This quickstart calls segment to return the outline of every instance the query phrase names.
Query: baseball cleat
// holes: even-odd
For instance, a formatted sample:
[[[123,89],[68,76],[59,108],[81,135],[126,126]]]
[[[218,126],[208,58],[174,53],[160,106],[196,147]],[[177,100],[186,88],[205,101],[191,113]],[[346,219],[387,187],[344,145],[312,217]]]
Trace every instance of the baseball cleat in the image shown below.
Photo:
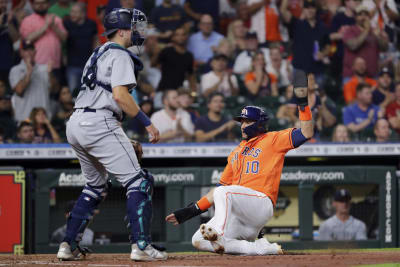
[[[202,224],[200,227],[200,232],[205,240],[206,240],[210,241],[212,246],[213,246],[215,252],[219,254],[223,254],[225,251],[225,249],[223,245],[223,240],[222,236],[217,233],[212,227],[205,224]]]
[[[168,255],[165,251],[161,251],[156,249],[151,245],[149,244],[144,250],[138,249],[140,248],[136,244],[132,244],[132,250],[130,256],[131,260],[138,261],[152,261],[163,260],[167,260],[168,256]]]
[[[75,258],[76,257],[72,254],[70,246],[67,242],[62,242],[60,245],[57,255],[57,258],[60,260],[74,260]]]

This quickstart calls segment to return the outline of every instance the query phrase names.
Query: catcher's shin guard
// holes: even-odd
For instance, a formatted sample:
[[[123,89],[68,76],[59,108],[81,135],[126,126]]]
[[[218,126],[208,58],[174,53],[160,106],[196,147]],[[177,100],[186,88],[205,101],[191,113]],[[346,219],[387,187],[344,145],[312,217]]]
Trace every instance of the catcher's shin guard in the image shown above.
[[[106,185],[93,187],[95,186],[86,185],[72,210],[68,218],[67,223],[67,227],[66,236],[63,241],[67,242],[67,243],[72,245],[72,242],[76,242],[78,246],[82,238],[84,231],[93,217],[93,213],[99,204],[104,198],[106,194]]]
[[[150,234],[152,215],[152,198],[151,194],[152,188],[152,182],[146,179],[143,179],[138,187],[133,190],[131,189],[127,197],[127,211],[129,220],[130,236],[130,240],[132,244],[136,243],[140,250],[144,250],[148,244],[151,244],[151,232]]]

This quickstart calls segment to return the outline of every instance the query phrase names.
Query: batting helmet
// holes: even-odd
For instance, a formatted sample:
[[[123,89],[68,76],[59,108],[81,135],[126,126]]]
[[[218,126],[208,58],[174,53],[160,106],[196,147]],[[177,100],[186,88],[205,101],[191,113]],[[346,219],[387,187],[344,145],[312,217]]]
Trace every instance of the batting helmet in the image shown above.
[[[241,122],[243,118],[244,119],[247,119],[255,122],[256,123],[250,125],[243,129],[244,133],[246,133],[248,137],[247,140],[267,131],[267,123],[269,119],[268,115],[266,113],[262,108],[255,106],[247,106],[242,109],[242,110],[240,115],[235,117],[234,120]]]
[[[131,29],[132,19],[132,11],[128,9],[124,8],[113,9],[110,13],[105,16],[104,21],[105,32],[101,35],[106,36],[107,36],[115,32],[119,29],[127,29],[127,30]]]

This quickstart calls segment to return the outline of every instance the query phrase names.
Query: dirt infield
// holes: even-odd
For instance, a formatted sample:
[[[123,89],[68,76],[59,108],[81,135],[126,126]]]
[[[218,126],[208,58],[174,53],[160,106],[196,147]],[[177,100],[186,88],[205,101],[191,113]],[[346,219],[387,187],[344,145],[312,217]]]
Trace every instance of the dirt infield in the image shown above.
[[[330,251],[326,252],[296,254],[288,252],[286,255],[268,256],[243,256],[219,255],[204,253],[171,253],[170,257],[167,261],[149,262],[133,262],[129,260],[129,254],[93,254],[84,260],[80,261],[59,262],[54,255],[45,254],[16,256],[12,255],[0,255],[0,266],[32,266],[36,267],[43,266],[90,266],[94,267],[141,266],[230,266],[296,266],[354,266],[366,264],[400,263],[400,253],[397,251],[379,251],[357,252],[344,252]]]

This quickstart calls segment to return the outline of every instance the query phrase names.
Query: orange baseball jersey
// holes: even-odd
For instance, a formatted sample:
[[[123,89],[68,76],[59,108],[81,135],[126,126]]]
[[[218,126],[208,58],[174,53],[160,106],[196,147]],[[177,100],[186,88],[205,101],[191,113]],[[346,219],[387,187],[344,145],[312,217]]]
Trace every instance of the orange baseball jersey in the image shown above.
[[[292,140],[292,132],[295,128],[289,128],[281,131],[269,132],[253,138],[248,141],[244,140],[232,151],[228,157],[228,162],[223,172],[219,183],[223,185],[238,185],[250,188],[257,191],[264,193],[270,198],[275,206],[278,194],[282,169],[283,167],[285,154],[290,150],[294,148]]]

